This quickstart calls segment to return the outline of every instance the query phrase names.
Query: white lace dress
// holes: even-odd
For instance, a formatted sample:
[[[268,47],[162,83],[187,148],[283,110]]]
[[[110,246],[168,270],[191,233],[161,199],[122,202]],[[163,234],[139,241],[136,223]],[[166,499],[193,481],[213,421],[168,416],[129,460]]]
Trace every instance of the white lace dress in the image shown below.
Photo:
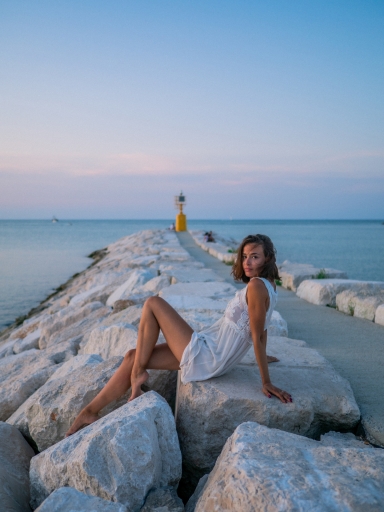
[[[253,343],[250,328],[248,306],[246,301],[247,287],[236,293],[234,298],[228,303],[224,315],[210,327],[198,333],[194,332],[190,342],[185,349],[180,362],[181,376],[182,383],[205,380],[224,374],[237,365]],[[277,300],[277,293],[270,282],[263,278],[257,278],[263,281],[268,291],[270,299],[264,329],[268,328]]]

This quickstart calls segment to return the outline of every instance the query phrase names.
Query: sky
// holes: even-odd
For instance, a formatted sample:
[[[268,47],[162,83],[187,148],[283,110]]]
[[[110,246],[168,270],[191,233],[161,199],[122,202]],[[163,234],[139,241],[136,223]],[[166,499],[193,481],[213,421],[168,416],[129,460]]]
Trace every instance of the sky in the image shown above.
[[[172,198],[182,190],[187,196],[186,216],[195,219],[384,219],[384,2],[380,0],[291,0],[193,0],[33,0],[0,0],[0,219],[38,219],[56,217],[70,219],[134,219],[171,218],[175,213]]]

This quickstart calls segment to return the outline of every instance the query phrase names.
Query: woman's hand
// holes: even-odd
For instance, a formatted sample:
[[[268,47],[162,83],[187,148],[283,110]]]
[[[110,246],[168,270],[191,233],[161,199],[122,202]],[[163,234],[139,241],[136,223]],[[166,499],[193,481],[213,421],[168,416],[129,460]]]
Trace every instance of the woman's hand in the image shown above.
[[[268,384],[264,384],[262,390],[265,395],[270,399],[273,395],[280,399],[283,403],[285,403],[292,402],[292,398],[290,394],[285,391],[280,389],[276,387],[271,383],[266,383]]]

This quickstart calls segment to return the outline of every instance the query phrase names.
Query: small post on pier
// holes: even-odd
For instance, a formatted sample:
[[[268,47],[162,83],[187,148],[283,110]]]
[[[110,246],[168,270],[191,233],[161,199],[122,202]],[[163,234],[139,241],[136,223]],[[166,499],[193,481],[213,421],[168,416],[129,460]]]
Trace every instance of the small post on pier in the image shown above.
[[[182,191],[181,191],[179,195],[175,197],[175,206],[179,211],[180,212],[176,215],[176,219],[175,230],[178,231],[186,231],[187,229],[187,221],[186,216],[183,212],[183,207],[186,203],[186,199]]]

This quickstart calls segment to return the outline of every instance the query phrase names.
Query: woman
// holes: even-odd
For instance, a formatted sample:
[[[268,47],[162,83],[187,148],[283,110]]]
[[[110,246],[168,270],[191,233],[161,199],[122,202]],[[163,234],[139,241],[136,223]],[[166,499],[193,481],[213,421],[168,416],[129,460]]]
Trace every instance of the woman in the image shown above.
[[[238,256],[233,266],[232,273],[235,279],[247,283],[247,287],[236,293],[235,297],[228,303],[224,316],[211,327],[197,334],[164,299],[157,297],[150,297],[145,303],[139,327],[137,345],[136,349],[128,351],[121,365],[100,393],[79,414],[66,435],[71,435],[83,427],[99,419],[98,412],[108,404],[123,395],[131,386],[132,390],[129,402],[141,395],[141,387],[148,378],[148,369],[181,370],[181,382],[204,380],[224,374],[240,362],[252,343],[261,375],[263,393],[270,398],[274,395],[284,403],[292,401],[291,395],[272,384],[269,375],[266,350],[267,338],[267,330],[277,298],[274,281],[279,278],[274,247],[270,238],[264,235],[250,235],[243,240],[238,251]],[[161,329],[167,343],[155,346]]]

